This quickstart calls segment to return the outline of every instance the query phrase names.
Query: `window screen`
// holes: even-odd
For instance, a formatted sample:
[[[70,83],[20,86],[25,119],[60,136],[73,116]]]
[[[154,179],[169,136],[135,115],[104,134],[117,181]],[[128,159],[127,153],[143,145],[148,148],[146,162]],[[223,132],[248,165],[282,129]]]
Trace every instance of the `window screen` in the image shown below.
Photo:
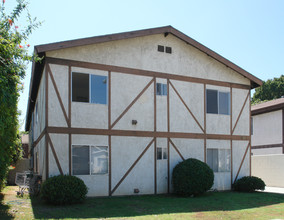
[[[163,95],[165,95],[166,97],[167,93],[167,84],[162,84],[163,88]]]
[[[212,172],[218,172],[218,149],[207,149],[207,163],[209,167],[214,171]]]
[[[162,158],[162,148],[159,148],[158,146],[157,151],[157,160],[161,160]]]
[[[156,86],[156,91],[157,89],[156,93],[157,95],[161,95],[166,96],[167,94],[167,84],[157,83]]]
[[[89,74],[76,73],[72,73],[72,101],[79,102],[89,102]]]
[[[213,113],[218,114],[218,91],[216,90],[208,90],[210,89],[206,90],[206,101],[207,113]]]
[[[85,146],[77,145],[72,147],[72,170],[73,175],[88,175],[90,174],[89,165],[89,146]]]
[[[107,78],[106,76],[92,75],[91,76],[91,103],[103,104],[107,104]]]
[[[231,154],[230,149],[207,149],[207,163],[210,168],[215,172],[229,172],[231,169]]]
[[[230,114],[230,93],[220,92],[219,93],[219,114],[223,114],[228,115]]]
[[[91,149],[91,174],[103,174],[108,173],[108,150],[106,146],[92,146]]]
[[[217,171],[222,172],[226,172],[230,171],[230,159],[231,161],[230,150],[228,149],[219,149],[219,170]]]
[[[168,157],[167,148],[163,148],[159,147],[157,149],[157,160],[167,159]]]
[[[167,148],[163,148],[163,159],[167,159],[168,157],[167,152]]]
[[[156,94],[158,95],[162,95],[162,84],[161,83],[157,83],[156,86],[156,91],[157,89]]]

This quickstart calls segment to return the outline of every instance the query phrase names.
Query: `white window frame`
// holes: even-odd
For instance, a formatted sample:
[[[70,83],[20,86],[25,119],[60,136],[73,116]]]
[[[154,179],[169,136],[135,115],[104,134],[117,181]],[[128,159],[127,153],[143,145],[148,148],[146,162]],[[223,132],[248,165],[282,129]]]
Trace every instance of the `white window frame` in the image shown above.
[[[161,94],[157,94],[159,93],[156,91],[156,94],[156,95],[161,96],[167,96],[168,91],[167,84],[163,83],[161,83],[157,82],[156,84],[156,88],[157,91],[158,86],[159,83],[161,86]],[[166,88],[166,93],[164,89],[164,88]]]
[[[156,155],[156,160],[167,160],[168,158],[168,152],[167,147],[157,147],[156,152],[157,150],[156,154],[157,156]],[[158,159],[158,149],[159,149],[163,150],[160,152],[162,152],[162,156],[161,159]],[[167,156],[165,159],[164,156],[164,152],[165,152]]]
[[[230,117],[231,113],[231,106],[230,104],[232,100],[231,99],[230,92],[225,92],[214,89],[206,89],[206,114],[210,114],[225,115],[229,115]],[[217,91],[217,111],[219,112],[215,113],[208,113],[207,110],[207,90],[210,90]],[[229,111],[228,114],[222,114],[220,113],[219,104],[219,94],[222,93],[228,94],[229,98],[228,107]]]
[[[74,145],[75,147],[78,146],[88,146],[89,148],[89,161],[87,162],[89,166],[89,174],[85,174],[77,175],[75,176],[93,175],[108,175],[109,173],[109,146],[105,145],[97,145],[81,144],[72,144],[72,148],[73,150]],[[108,168],[106,173],[93,173],[92,175],[91,168],[91,147],[107,147],[108,159]],[[73,172],[73,153],[72,153],[71,158],[71,169],[72,175],[74,175]],[[72,152],[72,149],[71,151]]]
[[[108,97],[108,93],[109,81],[108,76],[95,74],[79,72],[73,71],[71,77],[71,101],[75,103],[79,103],[92,104],[104,105],[108,105],[109,102]],[[84,74],[88,74],[89,76],[89,101],[87,102],[83,102],[73,101],[72,97],[73,95],[73,88],[72,84],[73,78],[73,73]],[[91,85],[91,77],[92,75],[97,76],[102,76],[106,77],[106,83],[107,87],[106,88],[106,104],[98,103],[92,103],[91,100],[91,90],[92,92]]]

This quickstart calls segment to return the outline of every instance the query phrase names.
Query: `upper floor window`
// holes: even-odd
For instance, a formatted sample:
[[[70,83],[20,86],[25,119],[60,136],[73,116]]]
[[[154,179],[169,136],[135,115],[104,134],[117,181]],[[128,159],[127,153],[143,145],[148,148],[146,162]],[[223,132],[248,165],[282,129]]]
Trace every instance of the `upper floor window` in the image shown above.
[[[166,96],[167,94],[167,84],[157,83],[156,86],[156,91],[157,89],[156,94],[159,95]]]
[[[207,89],[206,92],[206,105],[207,113],[219,114],[230,115],[230,93],[228,92],[222,92],[215,90]]]
[[[95,103],[100,104],[107,104],[107,77],[105,76],[87,74],[81,73],[77,73],[73,72],[72,75],[72,101],[77,102]]]

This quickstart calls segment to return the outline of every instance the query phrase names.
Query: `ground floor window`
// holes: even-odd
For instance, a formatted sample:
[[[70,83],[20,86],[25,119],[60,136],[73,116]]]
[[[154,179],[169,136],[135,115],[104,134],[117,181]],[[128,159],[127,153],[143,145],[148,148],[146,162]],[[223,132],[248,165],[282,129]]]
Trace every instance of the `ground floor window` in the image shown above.
[[[231,158],[231,153],[230,149],[207,149],[207,163],[211,169],[215,172],[229,172],[231,169],[231,162],[230,164]]]
[[[168,158],[167,152],[167,148],[165,148],[157,147],[157,160],[163,160],[164,158],[164,160]]]
[[[75,175],[87,175],[100,174],[104,174],[108,173],[108,148],[107,146],[103,146],[81,145],[73,145],[72,148],[72,174]]]

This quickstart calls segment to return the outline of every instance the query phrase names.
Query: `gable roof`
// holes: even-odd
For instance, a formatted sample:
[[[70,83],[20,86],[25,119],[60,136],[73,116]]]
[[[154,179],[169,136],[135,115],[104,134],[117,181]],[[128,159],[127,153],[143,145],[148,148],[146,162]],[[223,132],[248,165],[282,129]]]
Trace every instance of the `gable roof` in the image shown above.
[[[203,52],[214,59],[237,72],[251,81],[251,88],[255,88],[262,85],[262,81],[261,80],[225,58],[189,37],[171,26],[162,27],[133,31],[114,34],[99,36],[73,40],[59,42],[35,46],[35,53],[39,56],[45,56],[45,52],[63,49],[88,45],[106,42],[132,38],[139,37],[148,36],[158,34],[164,34],[165,38],[169,33],[197,49]],[[31,109],[33,109],[32,105],[34,105],[32,100],[36,100],[36,98],[43,69],[44,63],[33,63],[31,80],[30,83],[30,89],[26,121],[26,130],[30,129],[29,128],[31,117]]]
[[[284,98],[281,98],[277,99],[269,101],[255,105],[254,104],[251,108],[251,113],[252,115],[256,115],[264,113],[267,113],[272,111],[276,111],[282,109],[284,109]]]
[[[234,70],[245,77],[251,80],[252,84],[252,88],[258,87],[258,86],[262,85],[262,81],[258,78],[254,76],[240,67],[213,51],[191,38],[176,29],[171,26],[162,27],[142,30],[113,34],[93,37],[80,39],[66,41],[54,43],[35,46],[36,53],[41,53],[56,50],[88,45],[106,42],[112,41],[132,38],[152,35],[157,34],[163,34],[166,36],[169,34],[171,34],[182,40],[188,44],[205,53],[226,66]]]

